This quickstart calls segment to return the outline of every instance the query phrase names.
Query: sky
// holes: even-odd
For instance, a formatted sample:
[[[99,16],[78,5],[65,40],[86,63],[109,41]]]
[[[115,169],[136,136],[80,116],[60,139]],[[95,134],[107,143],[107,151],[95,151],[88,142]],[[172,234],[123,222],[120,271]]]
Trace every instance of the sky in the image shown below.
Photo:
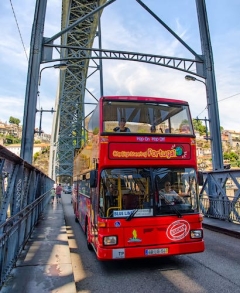
[[[0,2],[0,105],[0,121],[8,123],[10,116],[20,119],[20,125],[23,121],[25,95],[32,26],[36,2],[32,0],[6,0]],[[240,23],[239,19],[240,9],[240,0],[205,0],[206,4],[213,56],[217,93],[220,124],[225,130],[234,130],[240,132],[240,110],[239,106],[240,94]],[[184,100],[189,102],[192,118],[208,119],[208,112],[206,106],[206,89],[204,83],[196,81],[186,81],[184,77],[187,73],[165,67],[129,61],[103,60],[103,71],[104,95],[134,95],[170,98]],[[101,20],[102,32],[102,49],[107,49],[127,51],[193,59],[192,54],[158,22],[134,0],[117,0],[104,9]],[[146,5],[196,52],[201,55],[201,44],[199,32],[196,4],[195,0],[142,0]],[[50,110],[54,108],[58,85],[59,69],[49,68],[42,71],[37,105],[37,109]],[[62,0],[48,0],[44,31],[44,37],[51,37],[60,31]],[[87,82],[87,87],[95,96],[99,98],[99,74],[94,74]],[[42,120],[42,128],[45,133],[51,133],[53,115],[43,111]],[[39,127],[39,113],[37,113],[35,127]],[[90,95],[86,95],[86,102],[93,102]],[[88,105],[86,113],[91,110]],[[95,40],[94,47],[98,48]]]

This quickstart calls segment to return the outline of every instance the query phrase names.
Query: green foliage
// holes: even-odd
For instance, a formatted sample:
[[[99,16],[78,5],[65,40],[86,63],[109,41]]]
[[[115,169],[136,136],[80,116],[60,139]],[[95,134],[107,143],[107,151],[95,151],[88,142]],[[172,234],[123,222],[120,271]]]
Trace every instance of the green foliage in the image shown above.
[[[5,140],[7,145],[8,144],[20,144],[21,143],[21,139],[15,137],[11,135],[6,135]]]
[[[50,151],[50,147],[48,146],[44,148],[43,147],[42,154],[49,153]]]
[[[195,119],[193,119],[193,126],[195,130],[199,131],[200,135],[202,135],[206,134],[206,126],[203,125],[201,120]]]
[[[10,124],[15,124],[19,126],[20,122],[21,122],[20,119],[16,118],[12,116],[10,116],[9,121]]]
[[[185,125],[185,124],[189,125],[189,123],[187,119],[184,119],[184,121],[183,119],[180,125],[181,128],[181,125]]]
[[[96,135],[99,133],[99,128],[97,127],[95,127],[93,131],[93,134]]]
[[[235,152],[231,151],[232,152],[224,152],[223,156],[224,160],[230,160],[230,162],[233,162],[238,160],[239,158],[239,157]]]
[[[40,155],[40,153],[38,152],[36,152],[33,157],[34,161],[35,162]]]

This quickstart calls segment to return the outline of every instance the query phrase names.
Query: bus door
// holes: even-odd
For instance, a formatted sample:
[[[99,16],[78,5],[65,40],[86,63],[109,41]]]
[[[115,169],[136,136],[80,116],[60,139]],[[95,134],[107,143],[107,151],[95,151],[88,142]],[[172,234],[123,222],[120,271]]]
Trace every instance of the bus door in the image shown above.
[[[97,172],[98,171],[94,170],[92,171],[96,171],[91,174],[91,171],[90,174],[90,216],[90,222],[92,238],[92,242],[93,242],[95,246],[97,242],[98,230],[97,220],[98,216],[98,201],[99,195],[96,186],[97,178],[94,177],[97,176]],[[92,175],[95,179],[93,181],[93,178],[91,177]]]

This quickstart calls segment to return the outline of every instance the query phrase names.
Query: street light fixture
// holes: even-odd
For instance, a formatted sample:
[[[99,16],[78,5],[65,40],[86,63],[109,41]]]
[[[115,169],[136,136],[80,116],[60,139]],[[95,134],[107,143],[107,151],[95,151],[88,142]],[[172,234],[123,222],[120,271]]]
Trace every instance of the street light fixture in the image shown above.
[[[197,79],[195,77],[188,75],[186,75],[185,78],[186,80],[190,81],[194,81]]]
[[[40,71],[39,76],[39,80],[38,84],[40,87],[41,81],[41,75],[43,70],[47,68],[53,68],[62,70],[66,70],[68,66],[68,64],[66,63],[60,63],[58,64],[57,64],[50,66],[43,67]]]
[[[206,83],[199,79],[197,79],[197,78],[190,75],[186,75],[185,78],[187,81],[196,81],[196,80],[200,82],[202,82],[206,87]]]

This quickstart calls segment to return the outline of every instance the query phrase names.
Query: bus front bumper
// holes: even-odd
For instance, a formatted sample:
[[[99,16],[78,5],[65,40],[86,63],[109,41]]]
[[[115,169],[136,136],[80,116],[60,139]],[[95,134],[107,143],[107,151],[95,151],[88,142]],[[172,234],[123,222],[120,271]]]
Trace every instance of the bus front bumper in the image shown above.
[[[161,246],[141,247],[116,248],[110,247],[105,248],[99,246],[96,251],[98,260],[113,260],[128,259],[139,258],[160,257],[164,257],[168,256],[185,254],[198,253],[203,252],[205,248],[204,240],[188,243],[177,243],[173,244],[173,243],[166,245]]]

